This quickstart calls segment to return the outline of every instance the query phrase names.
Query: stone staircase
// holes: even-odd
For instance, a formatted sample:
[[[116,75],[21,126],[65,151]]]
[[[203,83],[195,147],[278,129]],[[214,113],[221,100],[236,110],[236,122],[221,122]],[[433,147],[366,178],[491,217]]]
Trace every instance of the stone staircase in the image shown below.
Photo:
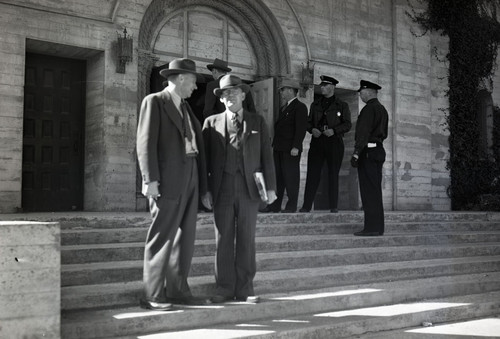
[[[233,303],[195,307],[181,306],[170,312],[156,312],[139,309],[138,303],[142,290],[142,262],[144,241],[150,220],[147,213],[108,214],[104,213],[82,214],[57,218],[61,225],[61,310],[61,338],[237,338],[241,337],[264,338],[341,338],[417,326],[426,321],[437,323],[477,318],[500,314],[500,213],[386,212],[386,234],[382,237],[354,237],[352,233],[362,228],[363,216],[361,212],[341,212],[337,214],[324,213],[294,214],[259,214],[257,230],[257,258],[258,270],[254,287],[262,302],[256,305]],[[196,246],[190,278],[190,285],[195,296],[211,296],[214,292],[213,261],[215,252],[213,222],[211,214],[199,214]]]

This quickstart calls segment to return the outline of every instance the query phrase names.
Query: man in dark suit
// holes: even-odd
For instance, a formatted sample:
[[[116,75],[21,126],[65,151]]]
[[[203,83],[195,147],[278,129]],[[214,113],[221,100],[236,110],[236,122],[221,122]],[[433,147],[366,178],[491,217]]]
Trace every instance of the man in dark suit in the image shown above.
[[[353,234],[357,236],[380,236],[384,234],[384,216],[382,190],[382,168],[385,161],[386,153],[383,147],[383,141],[388,137],[388,113],[384,106],[378,101],[377,96],[378,92],[381,88],[379,85],[365,80],[361,80],[360,85],[359,92],[361,100],[366,104],[362,109],[357,121],[355,135],[355,145],[353,154],[351,158],[351,165],[358,169],[359,184],[361,197],[364,213],[364,229]]]
[[[228,66],[228,62],[217,58],[215,58],[212,64],[208,64],[206,67],[210,70],[214,79],[207,83],[205,95],[205,103],[203,111],[203,118],[222,112],[226,109],[224,105],[214,93],[214,90],[219,87],[219,82],[221,78],[233,70]],[[246,98],[243,103],[243,108],[248,111],[255,112],[255,108],[254,104],[253,99],[249,91]]]
[[[214,93],[225,105],[225,111],[207,118],[204,123],[203,132],[207,157],[207,168],[209,176],[209,192],[201,199],[209,206],[213,200],[216,237],[216,295],[212,298],[212,302],[218,303],[233,299],[256,303],[259,299],[254,295],[253,281],[256,271],[255,232],[258,208],[261,198],[254,176],[257,171],[262,173],[268,190],[261,192],[264,197],[267,192],[267,202],[271,203],[276,199],[275,188],[275,174],[268,131],[263,116],[244,110],[242,104],[250,88],[239,78],[233,75],[227,75],[220,79],[220,88],[215,88]]]
[[[173,303],[190,304],[205,303],[192,296],[187,280],[193,256],[199,191],[204,194],[207,190],[205,153],[200,124],[184,99],[188,98],[196,88],[196,67],[194,61],[187,59],[176,59],[169,63],[168,68],[161,70],[160,74],[168,80],[168,85],[163,91],[148,95],[142,102],[137,132],[137,154],[143,181],[142,193],[148,198],[152,222],[147,235],[144,260],[144,297],[140,303],[141,307],[156,310],[170,310]]]
[[[344,153],[343,135],[351,129],[351,118],[348,104],[335,97],[335,86],[339,83],[336,79],[330,76],[320,75],[321,82],[320,85],[322,97],[311,104],[308,122],[308,130],[312,135],[308,157],[308,164],[303,207],[300,210],[300,212],[310,212],[321,177],[321,172],[325,159],[328,166],[329,180],[329,187],[328,185],[330,212],[334,213],[338,213],[338,194],[339,186],[338,177],[342,162]]]
[[[273,154],[276,172],[277,190],[277,198],[275,202],[265,208],[262,212],[275,212],[292,213],[296,212],[298,198],[300,178],[300,160],[302,149],[302,144],[307,128],[307,106],[298,100],[297,95],[299,88],[298,82],[285,78],[279,88],[282,104],[278,118],[274,125]],[[280,211],[285,190],[286,189],[288,200],[284,210]]]

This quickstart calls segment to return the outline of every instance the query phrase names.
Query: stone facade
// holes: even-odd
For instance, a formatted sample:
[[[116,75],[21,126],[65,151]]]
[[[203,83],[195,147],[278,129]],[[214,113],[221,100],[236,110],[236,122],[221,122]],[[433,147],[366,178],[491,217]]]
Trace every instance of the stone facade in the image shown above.
[[[168,33],[159,33],[170,18],[190,10],[217,18],[235,28],[221,30],[231,38],[238,32],[253,58],[235,72],[252,81],[272,77],[291,76],[300,80],[302,65],[309,61],[314,68],[314,83],[318,83],[319,75],[328,74],[340,80],[337,91],[350,104],[354,122],[362,104],[355,95],[360,79],[371,80],[383,85],[379,97],[390,113],[390,135],[385,144],[388,156],[384,166],[383,185],[384,203],[387,210],[450,210],[450,203],[446,193],[449,177],[445,165],[448,154],[446,132],[442,126],[447,100],[444,96],[446,65],[433,58],[432,49],[436,46],[440,54],[446,54],[447,40],[437,35],[414,36],[419,30],[404,13],[408,9],[406,0],[313,0],[309,1],[287,0],[186,0],[182,1],[166,0],[72,0],[57,4],[48,0],[0,0],[0,26],[2,30],[0,54],[0,92],[2,96],[0,103],[0,213],[15,212],[22,207],[22,168],[25,55],[29,52],[86,60],[86,86],[84,176],[84,211],[128,211],[136,209],[139,195],[136,191],[135,129],[140,101],[149,91],[149,79],[152,67],[166,63],[173,57],[159,52],[155,42],[158,37],[168,40]],[[348,200],[343,209],[356,209],[359,204],[356,175],[348,163],[353,144],[354,129],[346,138],[346,152],[341,174],[343,181],[341,200]],[[125,27],[134,40],[134,55],[124,74],[116,72],[116,36]],[[196,59],[199,71],[208,74],[205,64],[215,57],[233,59],[235,55],[219,54],[206,48],[195,50],[185,47],[178,54]],[[188,35],[180,36],[181,28],[173,31],[181,41],[193,43],[200,36],[186,24]],[[305,181],[306,159],[309,139],[305,139],[301,180]],[[301,100],[312,102],[313,90],[309,90]],[[493,95],[494,103],[499,103],[498,93]],[[500,83],[498,76],[495,85]]]

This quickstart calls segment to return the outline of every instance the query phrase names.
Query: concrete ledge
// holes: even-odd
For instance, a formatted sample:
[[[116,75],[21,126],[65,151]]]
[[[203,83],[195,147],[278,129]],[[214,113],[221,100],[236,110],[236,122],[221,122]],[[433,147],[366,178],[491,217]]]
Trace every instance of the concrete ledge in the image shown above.
[[[61,301],[60,292],[61,281],[60,276],[60,254],[61,250],[60,241],[60,225],[56,222],[8,221],[0,221],[0,306],[0,338],[60,338],[60,305]]]

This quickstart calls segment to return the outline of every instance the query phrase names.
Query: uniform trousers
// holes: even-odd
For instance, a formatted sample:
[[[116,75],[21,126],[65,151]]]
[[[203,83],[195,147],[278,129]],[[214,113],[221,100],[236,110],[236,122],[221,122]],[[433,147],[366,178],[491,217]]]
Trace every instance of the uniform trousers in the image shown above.
[[[198,201],[198,171],[196,157],[188,157],[187,159],[190,170],[186,172],[184,177],[178,179],[184,181],[184,189],[180,192],[176,192],[176,198],[171,192],[168,196],[165,192],[157,199],[150,198],[149,200],[152,222],[147,235],[145,248],[143,277],[145,288],[145,298],[150,301],[165,302],[167,298],[181,298],[190,297],[191,293],[187,280],[194,251]]]
[[[258,209],[260,201],[250,197],[244,176],[238,171],[234,174],[224,172],[220,190],[214,206],[214,213],[216,240],[216,263],[215,267],[216,289],[216,294],[221,296],[243,298],[254,295],[253,280],[256,273],[256,262],[255,233]]]
[[[339,179],[339,172],[341,167],[344,154],[344,147],[343,138],[334,136],[328,137],[323,135],[318,138],[312,138],[308,155],[308,159],[306,183],[303,208],[310,211],[320,182],[322,169],[325,161],[328,167],[328,182],[329,203],[330,209],[337,209],[338,203]]]
[[[291,156],[289,151],[274,151],[273,153],[276,172],[277,192],[277,200],[270,205],[271,210],[277,211],[281,210],[282,201],[284,196],[285,188],[288,199],[285,209],[291,211],[296,211],[298,198],[300,178],[300,162],[301,154],[295,156]]]
[[[386,154],[384,148],[380,145],[374,148],[366,148],[360,153],[358,163],[358,173],[360,192],[364,213],[364,232],[378,232],[382,235],[384,232],[384,216],[382,192],[382,169]]]

